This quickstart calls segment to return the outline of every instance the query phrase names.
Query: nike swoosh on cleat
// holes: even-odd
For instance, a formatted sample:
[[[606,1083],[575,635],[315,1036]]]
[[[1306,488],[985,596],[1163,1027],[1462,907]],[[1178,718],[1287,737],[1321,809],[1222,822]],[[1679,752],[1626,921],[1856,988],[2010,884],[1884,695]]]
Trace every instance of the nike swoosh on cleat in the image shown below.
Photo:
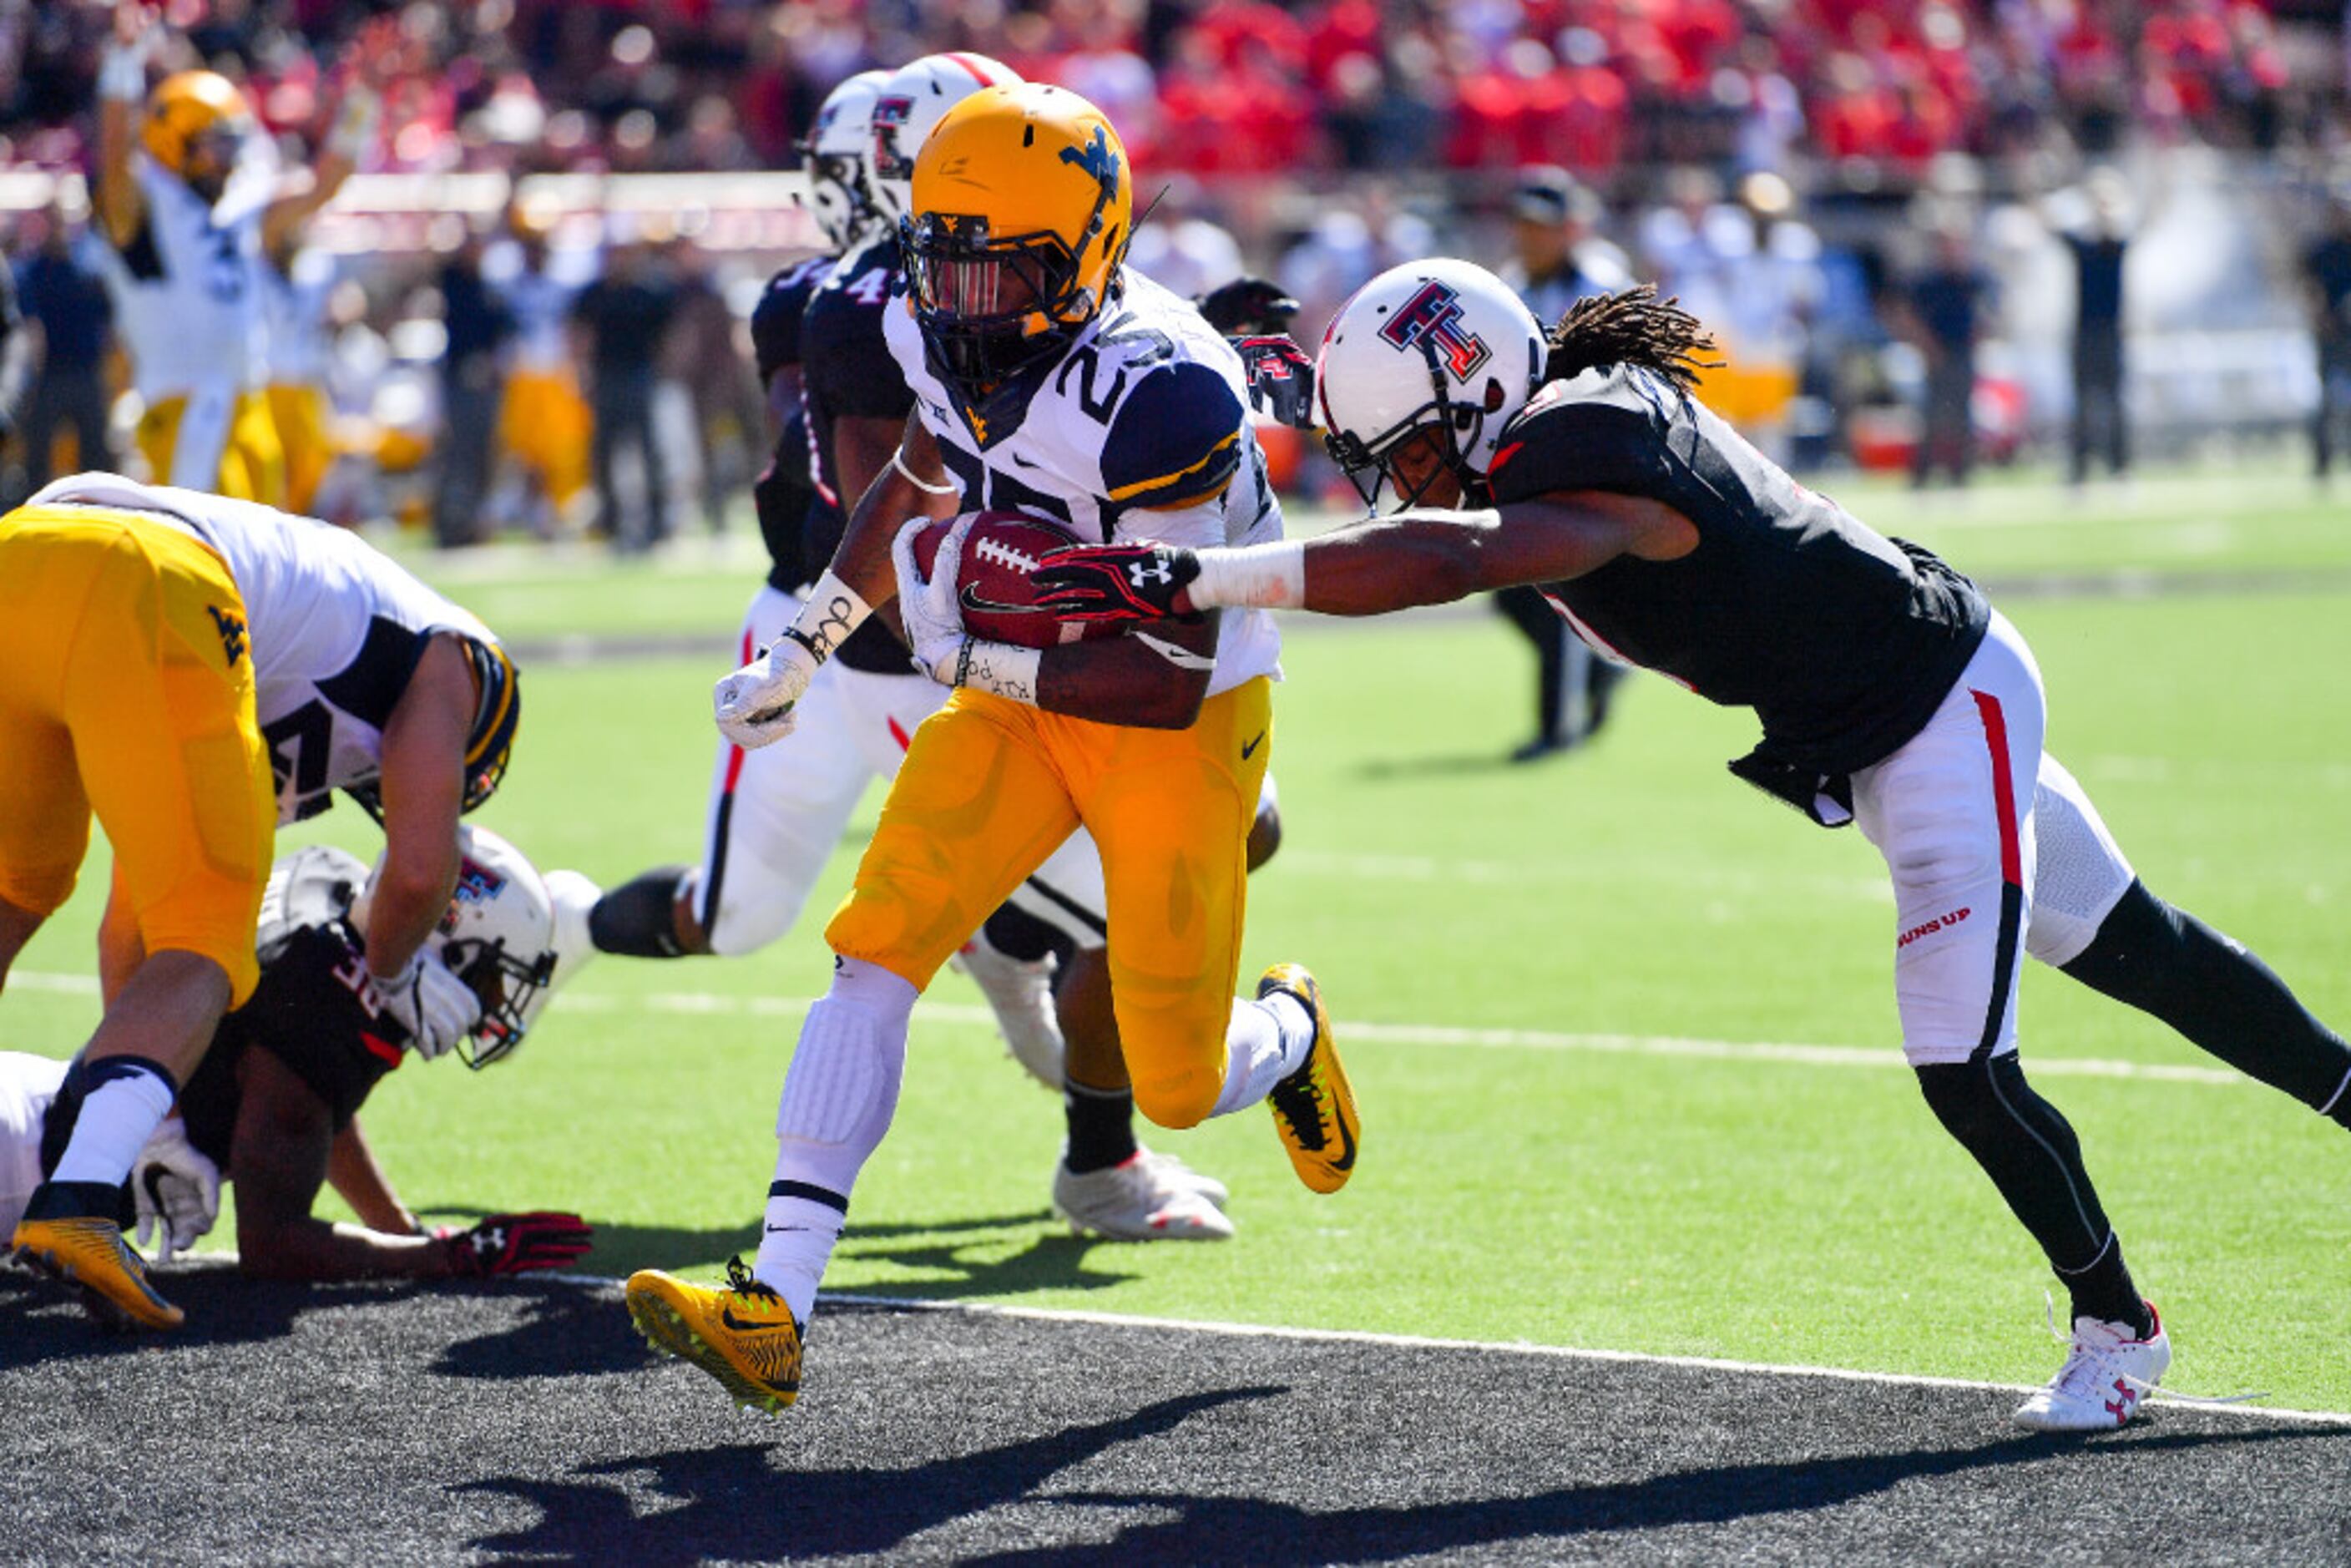
[[[778,1322],[747,1322],[737,1319],[732,1312],[730,1308],[722,1308],[720,1318],[722,1324],[731,1330],[739,1333],[755,1333],[778,1330],[791,1326],[789,1320]]]
[[[1250,758],[1266,738],[1266,733],[1261,731],[1259,736],[1243,747],[1240,754],[1241,759],[1245,761]]]
[[[1333,1114],[1343,1152],[1340,1157],[1331,1162],[1332,1169],[1343,1172],[1351,1171],[1356,1157],[1355,1141],[1343,1116],[1339,1115],[1334,1103]]]

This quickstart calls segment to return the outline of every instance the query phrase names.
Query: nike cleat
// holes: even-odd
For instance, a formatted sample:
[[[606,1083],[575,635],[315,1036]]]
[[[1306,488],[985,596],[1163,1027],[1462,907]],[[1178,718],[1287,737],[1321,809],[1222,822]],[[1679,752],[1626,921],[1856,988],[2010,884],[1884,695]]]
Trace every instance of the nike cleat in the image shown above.
[[[1313,1020],[1314,1037],[1305,1063],[1276,1083],[1267,1097],[1279,1133],[1300,1179],[1312,1191],[1332,1194],[1348,1181],[1356,1162],[1360,1132],[1359,1121],[1351,1089],[1336,1048],[1330,1019],[1311,974],[1297,964],[1276,964],[1259,980],[1257,995],[1260,1000],[1278,992],[1289,995],[1305,1009]]]
[[[15,1260],[77,1291],[87,1312],[99,1321],[115,1329],[172,1329],[183,1324],[185,1313],[150,1288],[143,1261],[129,1245],[113,1216],[116,1189],[83,1183],[48,1183],[37,1191],[9,1242]],[[89,1203],[71,1188],[95,1186]],[[105,1213],[88,1212],[92,1203],[102,1204]]]
[[[728,1260],[726,1288],[714,1289],[695,1285],[659,1270],[639,1270],[627,1281],[626,1300],[632,1320],[653,1350],[685,1359],[717,1379],[738,1406],[777,1414],[796,1401],[800,1379],[802,1328],[780,1296],[761,1285],[737,1258]]]
[[[1081,1174],[1073,1173],[1065,1162],[1057,1166],[1052,1186],[1053,1208],[1079,1235],[1092,1234],[1114,1240],[1223,1240],[1234,1236],[1235,1227],[1204,1191],[1177,1178],[1169,1165],[1193,1176],[1180,1163],[1141,1149],[1118,1165]]]

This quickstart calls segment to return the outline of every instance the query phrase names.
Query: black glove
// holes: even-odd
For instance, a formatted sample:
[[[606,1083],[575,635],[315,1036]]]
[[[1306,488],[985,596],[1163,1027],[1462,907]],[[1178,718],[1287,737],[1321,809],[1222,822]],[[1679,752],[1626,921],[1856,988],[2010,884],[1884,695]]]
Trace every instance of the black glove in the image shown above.
[[[1179,612],[1173,604],[1176,594],[1198,577],[1201,567],[1193,550],[1178,547],[1144,544],[1074,547],[1049,553],[1030,574],[1039,604],[1066,622],[1125,622],[1197,618],[1194,612]]]
[[[1278,285],[1263,278],[1243,277],[1222,286],[1199,298],[1195,304],[1213,329],[1228,337],[1263,336],[1286,333],[1301,307]]]
[[[573,1261],[590,1249],[593,1229],[577,1215],[554,1210],[491,1215],[464,1231],[443,1228],[435,1233],[446,1245],[452,1275],[461,1279],[479,1279],[558,1268]]]
[[[1252,407],[1287,426],[1311,431],[1318,423],[1314,410],[1314,364],[1300,346],[1288,336],[1272,335],[1244,338],[1233,341],[1247,371]]]

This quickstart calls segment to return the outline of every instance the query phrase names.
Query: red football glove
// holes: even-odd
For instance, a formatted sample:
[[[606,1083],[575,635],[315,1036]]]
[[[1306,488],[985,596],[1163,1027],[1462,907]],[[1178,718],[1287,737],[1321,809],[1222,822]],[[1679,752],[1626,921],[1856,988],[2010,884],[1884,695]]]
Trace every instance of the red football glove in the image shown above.
[[[445,1243],[454,1277],[478,1279],[559,1268],[578,1259],[591,1248],[593,1229],[576,1214],[552,1211],[490,1215],[465,1230],[440,1228],[434,1234]]]
[[[1191,550],[1178,547],[1145,544],[1115,544],[1066,548],[1046,555],[1030,575],[1038,603],[1066,622],[1124,622],[1198,618],[1174,606],[1176,595],[1199,576],[1199,561]]]
[[[1300,346],[1287,336],[1270,335],[1237,339],[1232,344],[1244,362],[1252,406],[1282,424],[1304,431],[1317,427],[1313,393],[1315,365]]]

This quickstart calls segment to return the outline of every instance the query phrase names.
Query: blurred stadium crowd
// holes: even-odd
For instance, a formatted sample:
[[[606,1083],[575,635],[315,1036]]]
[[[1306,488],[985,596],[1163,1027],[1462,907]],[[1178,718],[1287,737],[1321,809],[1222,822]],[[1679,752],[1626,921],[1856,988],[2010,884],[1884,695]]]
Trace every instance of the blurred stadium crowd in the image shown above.
[[[2330,0],[982,0],[382,4],[327,0],[177,0],[166,68],[208,66],[239,81],[291,169],[321,142],[350,40],[373,17],[398,19],[380,120],[353,182],[316,225],[295,272],[338,451],[353,459],[316,478],[315,508],[355,519],[398,512],[459,543],[510,525],[640,544],[721,517],[770,440],[743,325],[766,274],[819,237],[789,204],[796,141],[824,93],[850,72],[939,48],[972,48],[1086,94],[1120,124],[1155,209],[1133,259],[1172,287],[1196,292],[1249,270],[1275,277],[1301,299],[1307,340],[1356,284],[1401,257],[1447,250],[1513,267],[1540,309],[1632,277],[1654,277],[1716,329],[1727,359],[1706,389],[1716,404],[1800,468],[1849,461],[1949,478],[2044,440],[2076,476],[2129,466],[2128,434],[2280,433],[2351,400],[2351,239],[2329,192],[2346,129],[2343,8]],[[15,444],[10,495],[60,459],[83,463],[130,423],[84,246],[96,72],[112,7],[77,0],[0,0],[0,214],[41,363],[0,366],[0,412],[38,440]]]

